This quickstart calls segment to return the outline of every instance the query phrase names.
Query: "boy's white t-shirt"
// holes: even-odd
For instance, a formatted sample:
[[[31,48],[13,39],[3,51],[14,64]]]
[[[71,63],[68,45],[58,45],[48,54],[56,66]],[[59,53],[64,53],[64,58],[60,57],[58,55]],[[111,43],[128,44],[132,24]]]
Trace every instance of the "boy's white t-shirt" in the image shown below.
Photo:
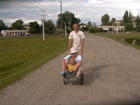
[[[73,39],[73,43],[72,47],[75,48],[81,47],[81,39],[85,38],[85,36],[83,32],[79,30],[78,33],[75,33],[75,31],[72,31],[69,36],[69,39]]]
[[[75,57],[75,62],[78,63],[78,61],[82,60],[82,56],[81,55],[77,55],[76,59]],[[69,55],[64,58],[64,59],[68,60],[70,56],[71,56],[73,55]]]

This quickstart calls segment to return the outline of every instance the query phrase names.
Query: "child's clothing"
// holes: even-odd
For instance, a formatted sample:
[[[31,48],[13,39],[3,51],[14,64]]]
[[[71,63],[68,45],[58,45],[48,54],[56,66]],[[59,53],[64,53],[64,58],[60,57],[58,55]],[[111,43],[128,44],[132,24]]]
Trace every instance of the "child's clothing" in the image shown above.
[[[72,65],[68,64],[67,66],[67,70],[70,72],[73,72],[71,71],[75,68],[76,64]]]

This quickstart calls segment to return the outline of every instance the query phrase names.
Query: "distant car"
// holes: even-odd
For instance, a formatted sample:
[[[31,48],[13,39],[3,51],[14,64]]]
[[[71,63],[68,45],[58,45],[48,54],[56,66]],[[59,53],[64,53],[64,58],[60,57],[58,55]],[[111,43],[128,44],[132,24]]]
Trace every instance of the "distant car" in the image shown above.
[[[17,34],[12,34],[12,36],[17,36]]]
[[[17,36],[21,36],[21,34],[17,34]]]

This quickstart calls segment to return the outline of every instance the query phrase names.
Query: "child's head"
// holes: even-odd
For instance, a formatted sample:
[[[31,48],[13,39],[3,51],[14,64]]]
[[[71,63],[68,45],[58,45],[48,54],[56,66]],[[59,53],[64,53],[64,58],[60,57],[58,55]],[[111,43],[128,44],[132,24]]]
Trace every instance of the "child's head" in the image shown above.
[[[68,60],[70,64],[75,64],[76,62],[75,63],[75,59],[72,55],[71,58],[70,56]]]

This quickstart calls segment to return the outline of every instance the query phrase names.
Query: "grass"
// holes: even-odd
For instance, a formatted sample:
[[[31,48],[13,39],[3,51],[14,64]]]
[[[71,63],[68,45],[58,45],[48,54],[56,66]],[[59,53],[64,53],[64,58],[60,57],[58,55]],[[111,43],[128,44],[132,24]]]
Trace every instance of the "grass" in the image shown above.
[[[31,71],[32,71],[39,67],[48,61],[54,58],[60,54],[61,53],[67,50],[68,46],[68,41],[66,37],[64,40],[61,40],[60,36],[47,36],[45,41],[42,41],[42,37],[40,36],[23,36],[25,37],[19,36],[15,37],[0,37],[0,90],[7,86],[7,85],[11,84],[17,80],[21,79],[24,76]]]
[[[128,43],[125,41],[124,40],[124,39],[133,38],[140,38],[140,34],[138,33],[133,33],[123,34],[125,33],[121,34],[120,32],[120,35],[116,35],[115,33],[115,35],[109,34],[104,35],[102,34],[98,36],[100,36],[110,38],[121,43],[135,48],[140,50],[140,46],[136,45],[137,44]]]

